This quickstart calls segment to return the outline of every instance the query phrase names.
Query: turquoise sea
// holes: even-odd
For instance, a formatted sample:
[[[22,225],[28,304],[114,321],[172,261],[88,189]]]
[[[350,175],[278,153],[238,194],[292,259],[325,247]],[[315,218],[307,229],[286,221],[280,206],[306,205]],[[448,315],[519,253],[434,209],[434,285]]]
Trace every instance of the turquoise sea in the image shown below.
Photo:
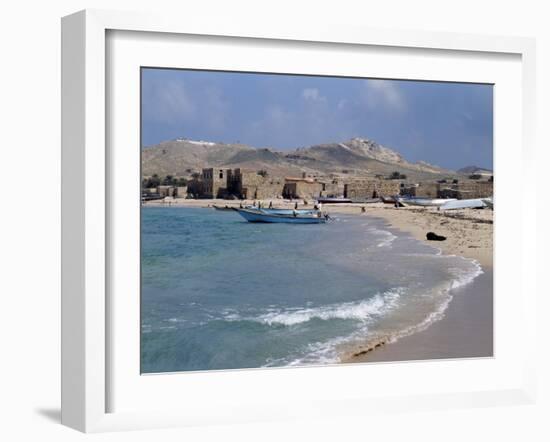
[[[329,223],[320,225],[262,224],[248,223],[235,212],[222,212],[204,208],[158,207],[142,207],[141,266],[141,368],[143,373],[286,366],[337,363],[343,353],[366,341],[392,340],[424,328],[442,316],[455,288],[470,282],[483,271],[476,262],[459,257],[441,255],[438,249],[426,245],[405,234],[388,228],[384,221],[367,216],[337,216]]]

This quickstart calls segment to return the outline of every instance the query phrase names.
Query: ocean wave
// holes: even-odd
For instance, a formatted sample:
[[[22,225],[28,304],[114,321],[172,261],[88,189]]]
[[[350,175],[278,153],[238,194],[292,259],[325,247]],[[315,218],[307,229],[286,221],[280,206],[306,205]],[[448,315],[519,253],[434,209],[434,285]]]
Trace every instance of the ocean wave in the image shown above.
[[[436,256],[460,258],[472,265],[471,269],[466,269],[455,267],[450,269],[454,277],[447,287],[443,286],[435,290],[441,297],[441,301],[433,311],[429,313],[423,320],[416,324],[383,335],[371,336],[366,343],[362,347],[361,353],[365,353],[372,350],[376,347],[398,341],[398,340],[425,330],[434,323],[444,318],[446,312],[453,298],[452,291],[453,290],[471,283],[476,278],[484,273],[479,262],[475,260],[454,255],[434,255]]]
[[[404,293],[404,288],[399,287],[374,296],[370,299],[356,302],[349,302],[329,305],[311,308],[289,309],[272,311],[253,318],[253,320],[264,323],[268,325],[281,325],[290,326],[306,322],[315,319],[327,320],[334,319],[349,319],[363,321],[367,321],[374,316],[379,316],[391,309],[397,306],[399,298]]]
[[[391,247],[392,242],[396,239],[397,239],[397,236],[388,231],[382,231],[385,235],[385,236],[381,241],[381,242],[377,244],[377,247]]]
[[[391,243],[399,237],[389,231],[380,229],[375,227],[370,227],[365,230],[370,234],[374,234],[374,235],[382,237],[380,241],[376,245],[376,247],[391,247]],[[369,224],[364,224],[364,226],[369,226]]]
[[[474,267],[473,271],[468,271],[464,269],[456,268],[452,268],[451,271],[455,277],[451,284],[451,289],[455,289],[466,285],[470,283],[484,272],[479,262],[475,260],[462,257],[458,257],[471,263]]]

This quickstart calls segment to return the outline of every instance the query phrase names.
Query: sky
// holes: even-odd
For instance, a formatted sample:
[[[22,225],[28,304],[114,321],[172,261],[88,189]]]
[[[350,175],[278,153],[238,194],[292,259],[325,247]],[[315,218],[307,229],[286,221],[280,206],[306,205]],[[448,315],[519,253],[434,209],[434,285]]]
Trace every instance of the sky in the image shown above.
[[[418,81],[222,72],[143,68],[141,89],[142,139],[143,147],[178,138],[230,143],[238,142],[257,147],[268,147],[277,150],[287,150],[316,144],[345,141],[355,137],[371,139],[400,153],[409,161],[425,161],[445,168],[456,169],[472,165],[493,169],[493,85]]]

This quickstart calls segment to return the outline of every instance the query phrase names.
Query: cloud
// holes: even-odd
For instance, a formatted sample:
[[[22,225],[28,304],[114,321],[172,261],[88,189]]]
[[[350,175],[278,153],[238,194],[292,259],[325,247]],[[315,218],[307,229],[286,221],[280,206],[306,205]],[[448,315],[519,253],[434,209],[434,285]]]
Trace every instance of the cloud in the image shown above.
[[[379,109],[381,108],[385,110],[401,112],[406,110],[406,102],[404,97],[397,84],[390,80],[364,80],[363,98],[367,106],[371,109]]]
[[[203,120],[212,130],[219,131],[223,130],[227,125],[229,110],[229,103],[224,97],[222,90],[217,87],[207,87],[204,92],[204,99],[201,105],[201,116]]]
[[[150,83],[150,86],[146,92],[148,105],[144,109],[147,118],[156,121],[169,124],[178,123],[182,121],[192,120],[197,112],[197,108],[190,96],[183,81],[155,81]]]
[[[327,102],[326,101],[326,97],[322,96],[317,88],[307,88],[302,91],[302,98],[307,101]]]

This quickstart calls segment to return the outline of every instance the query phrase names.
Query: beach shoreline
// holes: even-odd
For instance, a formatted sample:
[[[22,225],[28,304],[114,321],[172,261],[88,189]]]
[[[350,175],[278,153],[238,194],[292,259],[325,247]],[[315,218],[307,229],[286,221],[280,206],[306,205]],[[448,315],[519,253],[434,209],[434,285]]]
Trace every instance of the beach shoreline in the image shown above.
[[[387,362],[482,357],[493,357],[493,211],[468,209],[450,212],[441,212],[431,208],[398,208],[377,205],[366,212],[370,216],[384,219],[390,227],[411,235],[418,240],[438,248],[442,254],[459,256],[473,260],[480,265],[482,272],[471,282],[463,287],[451,291],[452,298],[439,318],[411,333],[394,340],[368,341],[343,352],[341,363]],[[429,230],[448,238],[444,241],[438,242],[426,241],[426,234]]]
[[[439,250],[446,255],[454,255],[473,260],[479,264],[483,272],[471,282],[462,287],[452,290],[452,297],[446,308],[436,320],[396,340],[385,340],[377,342],[365,342],[346,349],[342,352],[341,363],[381,362],[474,357],[491,357],[493,353],[493,210],[481,210],[467,209],[445,212],[432,208],[422,208],[412,207],[398,208],[382,203],[369,204],[345,204],[323,205],[322,210],[334,216],[341,214],[383,218],[390,228],[395,229]],[[235,207],[254,203],[252,201],[203,200],[173,199],[175,200],[146,202],[146,206],[202,207],[225,206]],[[313,208],[312,201],[306,205],[300,200],[289,201],[277,199],[272,201],[274,207],[291,208],[298,202],[300,208]],[[446,241],[427,241],[426,236],[429,231],[446,237]],[[271,200],[261,201],[262,207],[268,207]]]
[[[329,214],[350,214],[372,216],[385,219],[391,227],[410,234],[421,241],[441,250],[443,254],[460,256],[476,260],[484,267],[493,268],[493,211],[486,209],[482,210],[468,209],[445,211],[439,211],[435,208],[406,207],[397,209],[391,205],[380,203],[371,204],[324,204],[321,209]],[[217,199],[191,199],[175,198],[177,199],[150,201],[143,203],[143,207],[181,207],[212,208],[216,206],[237,208],[241,205],[251,205],[258,201],[250,200],[241,201]],[[290,209],[297,203],[299,209],[314,207],[314,203],[303,204],[303,200],[290,200],[275,199],[259,201],[263,207],[268,207],[273,202],[273,207]],[[426,241],[426,234],[431,231],[446,237],[446,241]]]

